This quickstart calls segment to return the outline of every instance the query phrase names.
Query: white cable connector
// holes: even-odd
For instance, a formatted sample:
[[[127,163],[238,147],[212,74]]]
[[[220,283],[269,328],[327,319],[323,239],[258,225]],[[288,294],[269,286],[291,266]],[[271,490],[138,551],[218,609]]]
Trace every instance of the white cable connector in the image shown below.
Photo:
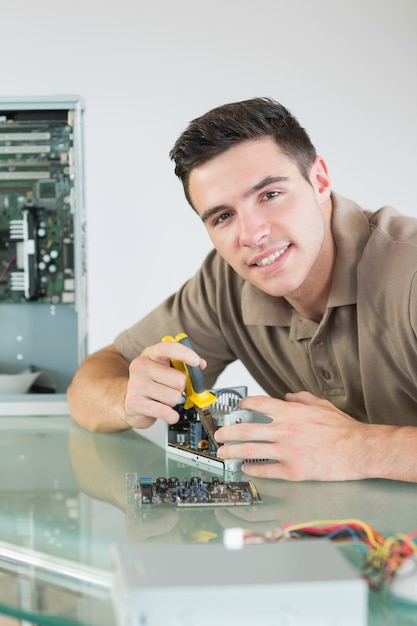
[[[238,550],[243,548],[244,544],[244,529],[240,527],[234,527],[225,529],[223,535],[223,544],[226,549],[233,550]]]

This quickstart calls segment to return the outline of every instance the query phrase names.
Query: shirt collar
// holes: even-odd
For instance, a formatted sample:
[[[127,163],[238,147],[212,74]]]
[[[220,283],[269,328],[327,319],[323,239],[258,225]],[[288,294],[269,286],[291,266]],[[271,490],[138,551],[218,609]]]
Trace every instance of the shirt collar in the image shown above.
[[[332,229],[337,251],[331,289],[328,302],[328,308],[347,305],[356,304],[357,290],[357,276],[356,269],[370,234],[370,228],[368,218],[362,209],[353,202],[333,192],[332,197]],[[241,299],[243,320],[246,325],[283,326],[291,326],[292,311],[290,306],[284,298],[270,296],[248,282],[244,282]]]

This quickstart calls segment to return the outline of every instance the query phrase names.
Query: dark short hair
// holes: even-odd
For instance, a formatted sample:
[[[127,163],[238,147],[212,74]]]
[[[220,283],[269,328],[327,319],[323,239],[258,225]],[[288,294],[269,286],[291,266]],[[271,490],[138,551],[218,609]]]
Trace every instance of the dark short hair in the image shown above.
[[[192,205],[189,195],[189,178],[192,170],[243,141],[270,137],[275,140],[285,155],[296,163],[302,175],[308,180],[310,169],[316,155],[316,151],[307,133],[294,116],[282,105],[271,98],[262,97],[226,104],[213,109],[202,116],[193,120],[177,140],[170,152],[170,158],[175,162],[175,174],[181,179],[188,202]]]

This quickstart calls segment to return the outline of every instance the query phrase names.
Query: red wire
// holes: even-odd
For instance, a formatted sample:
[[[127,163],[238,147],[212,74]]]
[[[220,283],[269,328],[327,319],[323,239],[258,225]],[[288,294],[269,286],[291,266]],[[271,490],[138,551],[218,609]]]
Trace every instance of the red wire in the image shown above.
[[[16,255],[13,255],[9,261],[8,261],[0,275],[0,281],[1,283],[4,279],[11,266],[15,260],[16,259]]]

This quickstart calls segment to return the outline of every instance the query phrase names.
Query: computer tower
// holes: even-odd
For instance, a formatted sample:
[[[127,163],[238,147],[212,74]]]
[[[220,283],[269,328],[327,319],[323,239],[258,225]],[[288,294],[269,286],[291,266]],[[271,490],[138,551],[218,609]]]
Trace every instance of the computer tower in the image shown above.
[[[79,96],[0,97],[0,415],[24,415],[63,414],[67,412],[66,391],[75,370],[87,351],[86,236],[84,193],[83,132],[83,103]]]

